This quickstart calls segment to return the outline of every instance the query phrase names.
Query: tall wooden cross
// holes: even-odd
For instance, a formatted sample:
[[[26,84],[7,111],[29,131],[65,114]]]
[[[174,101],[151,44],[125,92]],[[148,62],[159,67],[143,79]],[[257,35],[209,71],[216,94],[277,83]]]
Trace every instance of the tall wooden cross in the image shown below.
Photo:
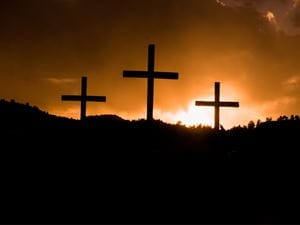
[[[179,75],[177,72],[155,72],[155,45],[151,43],[148,47],[148,70],[146,71],[129,71],[127,70],[123,71],[123,77],[136,78],[147,78],[147,120],[152,122],[153,118],[153,112],[154,92],[154,79],[178,79]]]
[[[82,77],[81,80],[81,95],[62,95],[61,100],[64,101],[80,101],[81,103],[81,111],[80,116],[81,120],[85,119],[86,117],[86,104],[88,101],[97,102],[106,102],[106,96],[88,96],[87,93],[87,77]]]
[[[220,107],[239,107],[239,102],[224,102],[220,101],[220,82],[215,82],[215,101],[196,101],[195,104],[197,106],[214,106],[215,108],[215,122],[214,126],[216,130],[219,130],[220,122],[219,124],[220,111]]]

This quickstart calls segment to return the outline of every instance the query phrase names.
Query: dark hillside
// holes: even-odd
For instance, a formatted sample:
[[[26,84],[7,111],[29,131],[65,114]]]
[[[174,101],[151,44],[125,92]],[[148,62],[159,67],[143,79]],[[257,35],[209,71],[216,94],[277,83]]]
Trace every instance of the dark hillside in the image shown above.
[[[150,123],[144,120],[128,121],[114,115],[108,115],[89,117],[84,121],[71,120],[50,115],[32,106],[1,100],[0,105],[1,155],[2,203],[5,209],[1,217],[2,222],[25,223],[148,223],[281,223],[300,222],[298,205],[299,148],[300,121],[298,116],[281,117],[276,121],[268,121],[257,124],[249,123],[249,127],[235,127],[230,130],[217,132],[207,127],[188,128],[178,125],[172,125],[157,121]]]

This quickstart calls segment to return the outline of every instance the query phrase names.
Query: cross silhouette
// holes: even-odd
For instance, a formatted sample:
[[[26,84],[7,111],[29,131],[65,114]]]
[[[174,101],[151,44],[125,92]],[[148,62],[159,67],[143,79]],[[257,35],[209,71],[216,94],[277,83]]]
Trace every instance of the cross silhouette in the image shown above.
[[[136,78],[147,78],[147,120],[152,122],[153,118],[153,112],[154,92],[154,79],[178,79],[179,75],[177,72],[155,72],[155,45],[151,43],[148,47],[148,70],[146,71],[129,71],[127,70],[123,71],[123,77]]]
[[[64,101],[80,101],[81,103],[81,111],[80,116],[81,120],[82,120],[86,118],[86,104],[88,101],[97,102],[106,102],[106,96],[88,96],[87,93],[87,77],[82,77],[81,80],[81,95],[62,95],[61,100]]]
[[[220,101],[220,82],[215,82],[215,101],[196,101],[195,104],[197,106],[214,106],[215,108],[215,117],[214,126],[215,130],[219,130],[220,125],[219,121],[220,113],[220,107],[239,107],[239,102],[224,102]]]

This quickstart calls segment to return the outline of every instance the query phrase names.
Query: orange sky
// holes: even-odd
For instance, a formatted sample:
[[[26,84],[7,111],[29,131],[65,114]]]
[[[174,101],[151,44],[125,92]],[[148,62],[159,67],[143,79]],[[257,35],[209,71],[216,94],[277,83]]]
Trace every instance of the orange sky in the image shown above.
[[[283,115],[300,114],[300,63],[300,6],[298,1],[290,0],[283,1],[277,0],[246,1],[223,0],[163,0],[45,0],[12,0],[0,2],[0,48],[0,98],[27,102],[51,113],[79,118],[79,103],[60,101],[61,94],[80,94],[80,77],[84,75],[88,76],[88,95],[107,95],[107,103],[88,103],[87,114],[116,114],[124,118],[137,119],[145,117],[146,111],[146,79],[123,79],[122,70],[145,70],[147,59],[147,44],[156,43],[156,69],[162,71],[179,71],[179,80],[155,80],[155,99],[154,118],[175,123],[179,120],[187,124],[202,123],[213,125],[213,109],[193,106],[194,100],[213,100],[215,81],[221,81],[221,100],[240,101],[240,108],[221,109],[221,124],[226,128],[241,124],[247,124],[249,120],[254,120]]]

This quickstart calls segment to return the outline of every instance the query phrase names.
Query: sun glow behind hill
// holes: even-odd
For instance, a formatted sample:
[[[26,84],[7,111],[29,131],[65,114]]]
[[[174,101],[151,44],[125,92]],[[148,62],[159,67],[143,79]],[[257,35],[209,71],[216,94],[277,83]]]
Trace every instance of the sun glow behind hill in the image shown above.
[[[196,107],[194,101],[192,103],[191,101],[187,107],[188,108],[180,109],[174,112],[169,112],[163,111],[159,109],[154,110],[154,118],[161,120],[168,123],[175,124],[179,123],[188,127],[201,125],[210,126],[214,126],[214,111],[213,107]],[[63,112],[55,112],[54,114],[61,115],[70,118],[79,119],[79,107],[74,106]],[[145,113],[129,114],[125,112],[121,112],[117,114],[124,119],[132,120],[145,119]],[[87,115],[99,115],[99,111],[94,110],[89,108]],[[105,112],[100,114],[106,114]]]
[[[163,105],[157,100],[154,104],[154,119],[173,124],[181,124],[189,127],[201,125],[214,127],[214,107],[208,106],[202,106],[200,107],[195,105],[195,100],[210,101],[214,101],[214,89],[211,81],[209,84],[201,88],[197,86],[197,90],[202,90],[202,95],[192,97],[184,105],[179,102],[173,101],[174,107],[168,108]],[[239,108],[223,107],[220,108],[220,123],[225,129],[229,129],[235,126],[242,125],[247,125],[249,121],[263,120],[268,117],[276,117],[281,116],[270,113],[275,110],[269,107],[273,105],[268,102],[263,104],[254,104],[251,97],[240,87],[231,82],[221,81],[220,100],[223,101],[237,101],[241,104]],[[115,109],[110,101],[100,104],[91,102],[87,104],[87,115],[102,115],[107,114],[112,115],[117,115],[124,119],[131,120],[146,119],[146,100],[143,102],[138,103],[139,107],[137,107],[134,113],[129,105],[121,111]],[[47,109],[50,113],[75,119],[79,119],[80,109],[80,102],[60,102],[59,106],[54,109]],[[157,91],[157,95],[162,94]]]
[[[172,112],[163,112],[159,110],[155,110],[155,114],[160,116],[161,120],[171,123],[179,123],[186,126],[190,127],[191,126],[196,126],[202,124],[202,125],[213,126],[214,124],[213,119],[214,111],[212,107],[206,107],[200,108],[195,106],[195,101],[191,101],[186,108],[177,110],[178,111]]]
[[[179,123],[188,127],[196,126],[201,125],[210,126],[214,126],[214,107],[198,107],[194,105],[196,101],[192,100],[186,106],[173,111],[166,111],[158,108],[154,110],[154,119],[161,120],[167,123],[175,124]],[[225,129],[229,129],[234,126],[243,125],[247,125],[250,120],[255,121],[259,119],[263,121],[267,117],[269,117],[269,114],[265,114],[261,111],[259,107],[252,105],[247,106],[247,104],[242,101],[242,104],[240,104],[240,108],[220,108],[220,123]],[[145,109],[141,109],[136,113],[132,114],[125,111],[120,112],[116,113],[112,110],[108,110],[94,103],[89,103],[87,109],[87,115],[95,115],[114,114],[119,116],[124,119],[130,120],[134,120],[145,119],[146,115]],[[67,110],[49,110],[49,112],[53,114],[70,118],[79,119],[80,111],[79,104],[70,104]],[[208,98],[198,98],[196,99],[208,100],[212,100],[212,96]]]
[[[206,106],[202,106],[200,107],[195,105],[195,100],[214,101],[213,91],[213,87],[210,88],[209,87],[203,96],[195,97],[186,104],[174,109],[164,109],[158,105],[154,106],[154,119],[161,120],[168,123],[175,124],[181,124],[189,127],[201,125],[214,127],[214,107]],[[258,109],[248,105],[240,90],[235,89],[231,85],[227,84],[221,90],[221,101],[239,101],[241,108],[220,108],[220,123],[225,129],[229,129],[234,126],[241,125],[246,125],[251,120],[263,119],[258,112]],[[87,115],[111,114],[115,114],[127,120],[135,120],[144,119],[146,116],[146,105],[142,107],[135,113],[129,113],[127,110],[116,112],[112,109],[106,106],[110,103],[106,104],[88,103],[87,106]],[[79,103],[65,102],[63,104],[68,110],[60,111],[56,110],[50,112],[55,114],[71,118],[79,119],[80,110]]]

